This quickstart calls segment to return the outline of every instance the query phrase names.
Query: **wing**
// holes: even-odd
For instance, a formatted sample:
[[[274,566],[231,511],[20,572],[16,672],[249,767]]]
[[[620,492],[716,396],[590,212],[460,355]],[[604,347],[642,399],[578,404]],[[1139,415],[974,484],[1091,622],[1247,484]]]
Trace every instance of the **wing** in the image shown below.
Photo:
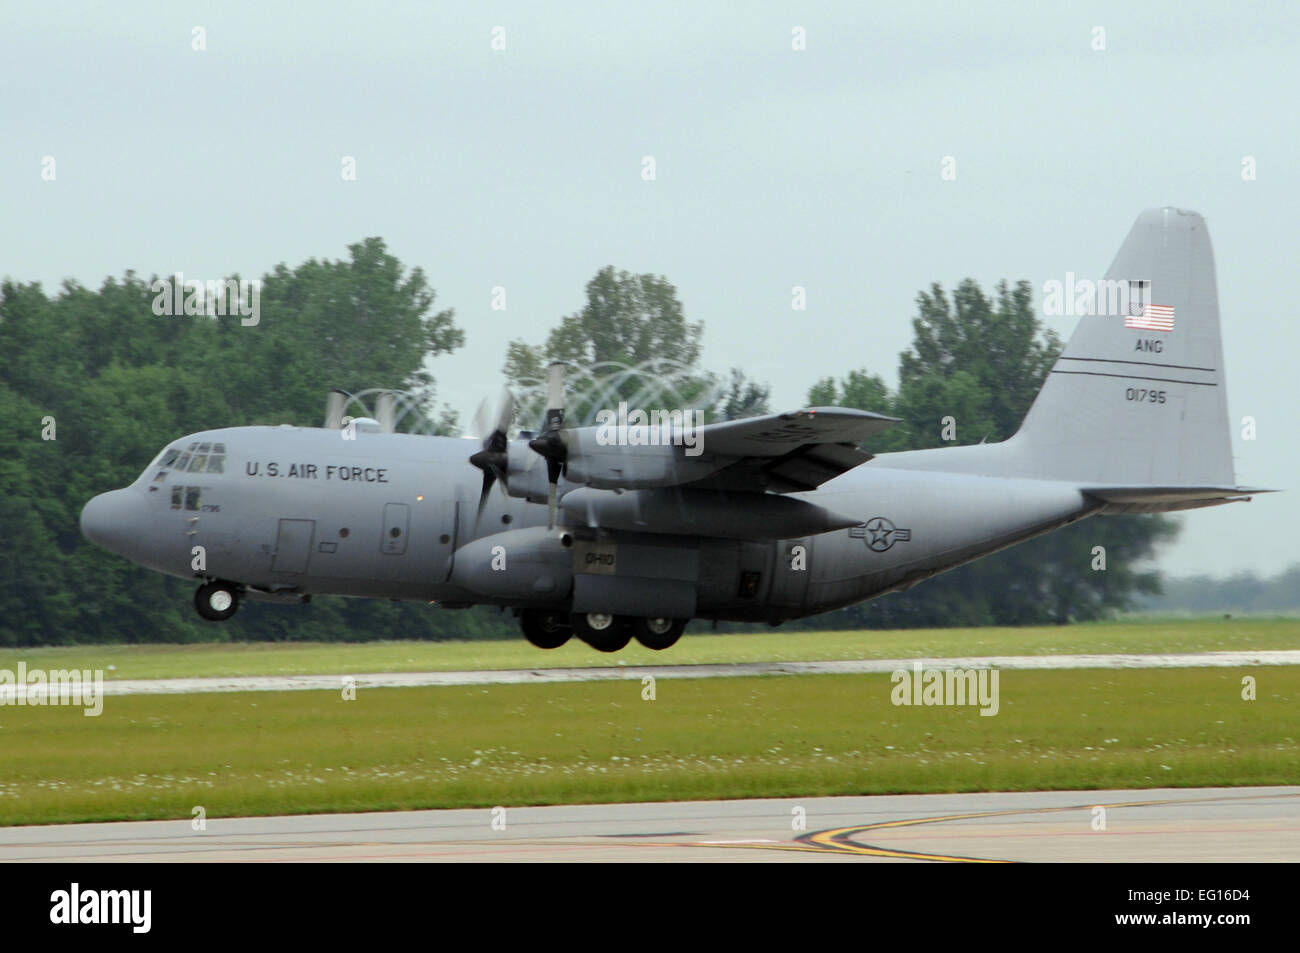
[[[854,444],[898,422],[896,418],[852,409],[822,407],[695,427],[618,427],[608,424],[563,430],[565,492],[580,486],[612,490],[627,490],[690,486],[718,490],[791,492],[812,489],[872,458]],[[522,463],[528,456],[513,452],[509,456],[508,493],[535,501],[545,492],[544,473],[537,468],[531,473]]]
[[[896,418],[854,409],[830,407],[817,407],[793,412],[724,422],[704,426],[699,434],[706,453],[732,461],[693,485],[717,489],[786,492],[809,490],[871,459],[872,455],[854,445],[900,421]]]

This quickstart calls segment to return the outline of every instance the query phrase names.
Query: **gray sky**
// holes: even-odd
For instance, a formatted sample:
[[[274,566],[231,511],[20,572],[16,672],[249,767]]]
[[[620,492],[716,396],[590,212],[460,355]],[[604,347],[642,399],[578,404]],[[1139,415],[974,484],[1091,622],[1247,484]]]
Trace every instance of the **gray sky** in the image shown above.
[[[377,234],[406,265],[420,265],[468,335],[465,348],[434,363],[441,397],[467,416],[496,385],[508,339],[539,341],[560,317],[581,307],[584,283],[603,265],[664,275],[677,286],[689,318],[706,322],[703,364],[720,372],[736,364],[773,387],[773,408],[800,407],[815,379],[865,367],[894,383],[898,352],[910,344],[914,295],[931,282],[1030,280],[1102,275],[1140,209],[1172,203],[1205,215],[1216,251],[1231,418],[1256,417],[1257,440],[1233,439],[1238,483],[1291,489],[1300,463],[1293,413],[1298,400],[1295,212],[1300,206],[1300,16],[1284,4],[1116,3],[994,5],[817,3],[297,4],[163,2],[122,4],[6,4],[0,15],[0,274],[55,289],[67,277],[95,287],[110,273],[261,274],[279,261],[345,257],[347,244]],[[1182,515],[1183,535],[1160,561],[1170,574],[1273,572],[1300,558],[1300,492]],[[790,311],[793,285],[807,288],[808,311]],[[490,310],[491,288],[506,288],[507,311]],[[42,157],[56,158],[56,181],[41,181]],[[940,179],[942,157],[956,158],[956,180]],[[356,157],[356,181],[340,176],[343,156]],[[1243,181],[1242,157],[1255,157],[1257,179]],[[656,159],[656,181],[640,177],[645,155]],[[792,50],[794,27],[806,29],[806,51]],[[1045,319],[1066,338],[1074,318]],[[204,28],[206,50],[193,50],[194,27]],[[496,26],[504,28],[505,51],[491,48]],[[1096,26],[1105,29],[1105,51],[1093,50]]]

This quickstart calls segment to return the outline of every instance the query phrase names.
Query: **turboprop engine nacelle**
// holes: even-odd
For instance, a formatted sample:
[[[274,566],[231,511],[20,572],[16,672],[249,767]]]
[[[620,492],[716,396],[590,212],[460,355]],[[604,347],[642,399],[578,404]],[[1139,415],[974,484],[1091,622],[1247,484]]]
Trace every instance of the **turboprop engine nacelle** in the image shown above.
[[[617,442],[609,442],[610,430],[598,427],[585,427],[567,432],[566,441],[569,446],[565,475],[570,483],[604,489],[640,489],[687,483],[707,477],[719,467],[718,461],[710,454],[693,452],[704,449],[697,443],[690,447],[672,442],[673,436],[657,428],[628,427]]]
[[[704,478],[717,470],[720,462],[714,457],[708,455],[692,456],[686,454],[684,447],[670,444],[650,445],[635,444],[625,445],[600,443],[597,428],[588,427],[565,432],[564,441],[569,446],[562,482],[569,487],[584,486],[602,489],[630,490],[669,486]],[[544,504],[548,498],[547,470],[543,458],[531,450],[524,439],[511,442],[506,459],[506,488],[510,496]]]
[[[546,504],[548,496],[547,470],[544,459],[530,449],[525,438],[510,442],[506,464],[506,492],[512,497],[525,499],[531,502]]]
[[[451,582],[487,596],[530,602],[550,602],[567,595],[571,587],[573,571],[572,537],[566,532],[534,527],[503,532],[476,540],[461,547],[455,551]]]

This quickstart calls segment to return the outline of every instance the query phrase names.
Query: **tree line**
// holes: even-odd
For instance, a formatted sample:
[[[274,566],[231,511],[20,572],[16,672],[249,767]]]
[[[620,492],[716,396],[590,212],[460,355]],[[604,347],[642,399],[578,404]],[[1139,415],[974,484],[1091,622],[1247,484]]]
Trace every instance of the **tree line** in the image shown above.
[[[1272,576],[1262,578],[1250,572],[1241,572],[1224,579],[1198,575],[1164,581],[1163,593],[1141,596],[1133,607],[1139,611],[1199,614],[1226,613],[1295,615],[1300,612],[1300,563]]]

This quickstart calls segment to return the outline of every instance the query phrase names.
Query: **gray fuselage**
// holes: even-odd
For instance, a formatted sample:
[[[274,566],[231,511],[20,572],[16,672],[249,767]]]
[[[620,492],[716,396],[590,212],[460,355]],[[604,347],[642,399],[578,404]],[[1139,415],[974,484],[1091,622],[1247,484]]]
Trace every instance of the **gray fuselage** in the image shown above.
[[[935,471],[928,451],[882,455],[808,493],[792,494],[860,525],[792,539],[741,538],[603,530],[576,524],[570,513],[548,532],[547,507],[492,491],[480,516],[476,514],[482,475],[467,462],[472,440],[360,431],[347,440],[336,430],[284,426],[227,428],[190,435],[170,444],[170,450],[218,444],[226,451],[220,472],[189,472],[161,466],[167,451],[128,488],[97,496],[86,508],[82,526],[90,539],[143,565],[180,578],[228,579],[270,598],[330,594],[430,601],[452,607],[483,604],[575,611],[618,611],[772,623],[831,610],[908,586],[971,559],[1081,518],[1097,509],[1074,484],[1057,481]],[[987,460],[1006,444],[943,451],[945,459],[957,462],[964,449]]]

